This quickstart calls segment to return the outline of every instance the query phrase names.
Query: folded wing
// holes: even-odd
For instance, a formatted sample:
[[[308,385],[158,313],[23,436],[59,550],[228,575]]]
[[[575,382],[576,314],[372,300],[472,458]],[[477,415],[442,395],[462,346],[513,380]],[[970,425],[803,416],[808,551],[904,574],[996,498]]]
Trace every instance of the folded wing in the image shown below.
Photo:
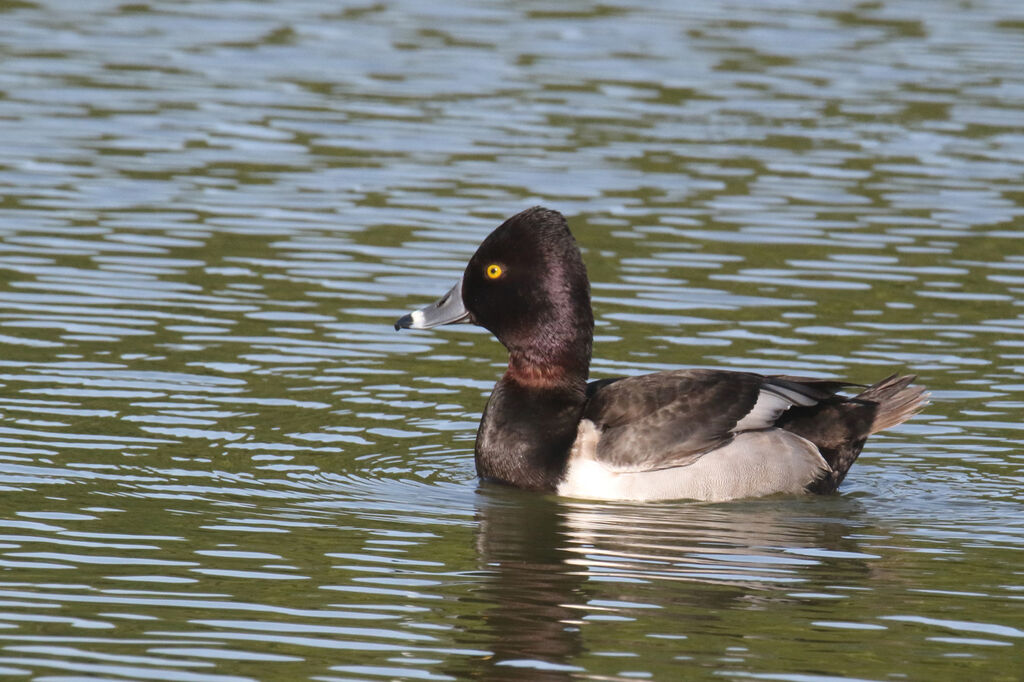
[[[751,373],[709,370],[682,370],[592,383],[583,418],[591,421],[600,433],[594,458],[611,471],[623,473],[648,471],[688,465],[707,453],[731,442],[738,433],[772,428],[783,414],[793,406],[810,407],[833,396],[843,385],[836,382],[796,377],[768,377]]]

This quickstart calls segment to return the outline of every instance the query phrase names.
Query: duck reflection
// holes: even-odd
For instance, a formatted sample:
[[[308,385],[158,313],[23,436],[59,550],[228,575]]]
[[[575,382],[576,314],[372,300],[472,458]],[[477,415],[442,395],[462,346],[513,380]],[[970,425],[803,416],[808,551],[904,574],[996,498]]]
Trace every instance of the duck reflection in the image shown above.
[[[583,590],[587,579],[571,568],[573,553],[567,546],[567,537],[561,505],[556,499],[511,489],[482,487],[477,511],[478,531],[475,539],[479,565],[487,576],[479,597],[489,605],[482,622],[487,647],[492,653],[484,680],[539,680],[543,682],[567,679],[570,671],[566,664],[582,651],[579,630],[581,613],[573,607],[588,600]]]
[[[696,581],[741,586],[759,591],[809,581],[829,558],[839,550],[847,559],[858,554],[855,542],[845,538],[851,532],[850,521],[806,516],[813,503],[783,498],[722,505],[681,504],[673,505],[607,505],[570,502],[563,508],[563,521],[571,557],[567,562],[584,570],[590,579],[648,582],[654,580]],[[693,591],[694,598],[714,596],[717,603],[723,591]]]
[[[856,581],[869,571],[868,558],[849,537],[857,527],[857,500],[838,498],[813,501],[789,498],[766,499],[727,504],[630,504],[571,501],[486,485],[480,489],[477,511],[476,551],[484,579],[476,595],[486,610],[463,625],[467,640],[492,652],[484,670],[474,669],[472,677],[491,680],[527,679],[553,681],[578,678],[583,669],[575,664],[587,651],[586,628],[617,612],[636,617],[635,607],[692,604],[706,619],[722,609],[760,608],[763,602],[785,598],[794,589],[806,589],[806,583],[840,584],[844,579]],[[692,624],[681,619],[678,634],[685,635]]]

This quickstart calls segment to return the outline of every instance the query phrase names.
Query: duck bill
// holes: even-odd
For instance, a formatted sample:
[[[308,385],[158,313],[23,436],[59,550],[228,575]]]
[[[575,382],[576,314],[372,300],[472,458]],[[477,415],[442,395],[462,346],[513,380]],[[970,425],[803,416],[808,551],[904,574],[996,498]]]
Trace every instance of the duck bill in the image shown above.
[[[394,323],[396,331],[402,329],[427,329],[442,325],[460,323],[471,322],[471,318],[463,303],[462,296],[462,279],[443,296],[433,303],[425,307],[403,316]]]

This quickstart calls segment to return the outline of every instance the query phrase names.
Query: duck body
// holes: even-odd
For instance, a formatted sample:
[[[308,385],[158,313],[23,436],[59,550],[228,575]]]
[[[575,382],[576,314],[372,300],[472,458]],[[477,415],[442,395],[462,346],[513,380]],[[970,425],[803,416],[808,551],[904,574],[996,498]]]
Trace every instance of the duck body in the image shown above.
[[[509,365],[487,401],[476,439],[475,460],[479,477],[522,488],[581,498],[616,500],[690,499],[716,501],[773,494],[836,491],[870,434],[906,421],[928,402],[922,388],[910,385],[914,377],[888,377],[850,398],[837,392],[850,384],[827,380],[697,368],[588,382],[593,333],[589,283],[579,250],[562,215],[536,206],[509,219],[487,237],[469,262],[460,282],[435,303],[399,319],[395,328],[426,328],[457,322],[471,322],[488,328],[509,350]]]

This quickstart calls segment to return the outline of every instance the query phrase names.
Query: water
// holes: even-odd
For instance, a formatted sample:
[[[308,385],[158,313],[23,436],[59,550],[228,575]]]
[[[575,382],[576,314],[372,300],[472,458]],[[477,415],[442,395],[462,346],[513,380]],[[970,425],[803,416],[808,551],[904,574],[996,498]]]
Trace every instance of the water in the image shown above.
[[[72,3],[0,2],[0,675],[37,680],[239,680],[1024,679],[1023,505],[1024,303],[1024,17],[1017,2],[734,3],[400,2]],[[568,214],[593,280],[597,328],[595,378],[698,365],[876,380],[893,371],[917,373],[934,397],[924,415],[871,441],[837,497],[755,499],[726,504],[589,504],[477,484],[470,454],[481,407],[504,362],[499,345],[473,327],[395,334],[392,320],[447,290],[480,240],[506,216],[539,202]]]

